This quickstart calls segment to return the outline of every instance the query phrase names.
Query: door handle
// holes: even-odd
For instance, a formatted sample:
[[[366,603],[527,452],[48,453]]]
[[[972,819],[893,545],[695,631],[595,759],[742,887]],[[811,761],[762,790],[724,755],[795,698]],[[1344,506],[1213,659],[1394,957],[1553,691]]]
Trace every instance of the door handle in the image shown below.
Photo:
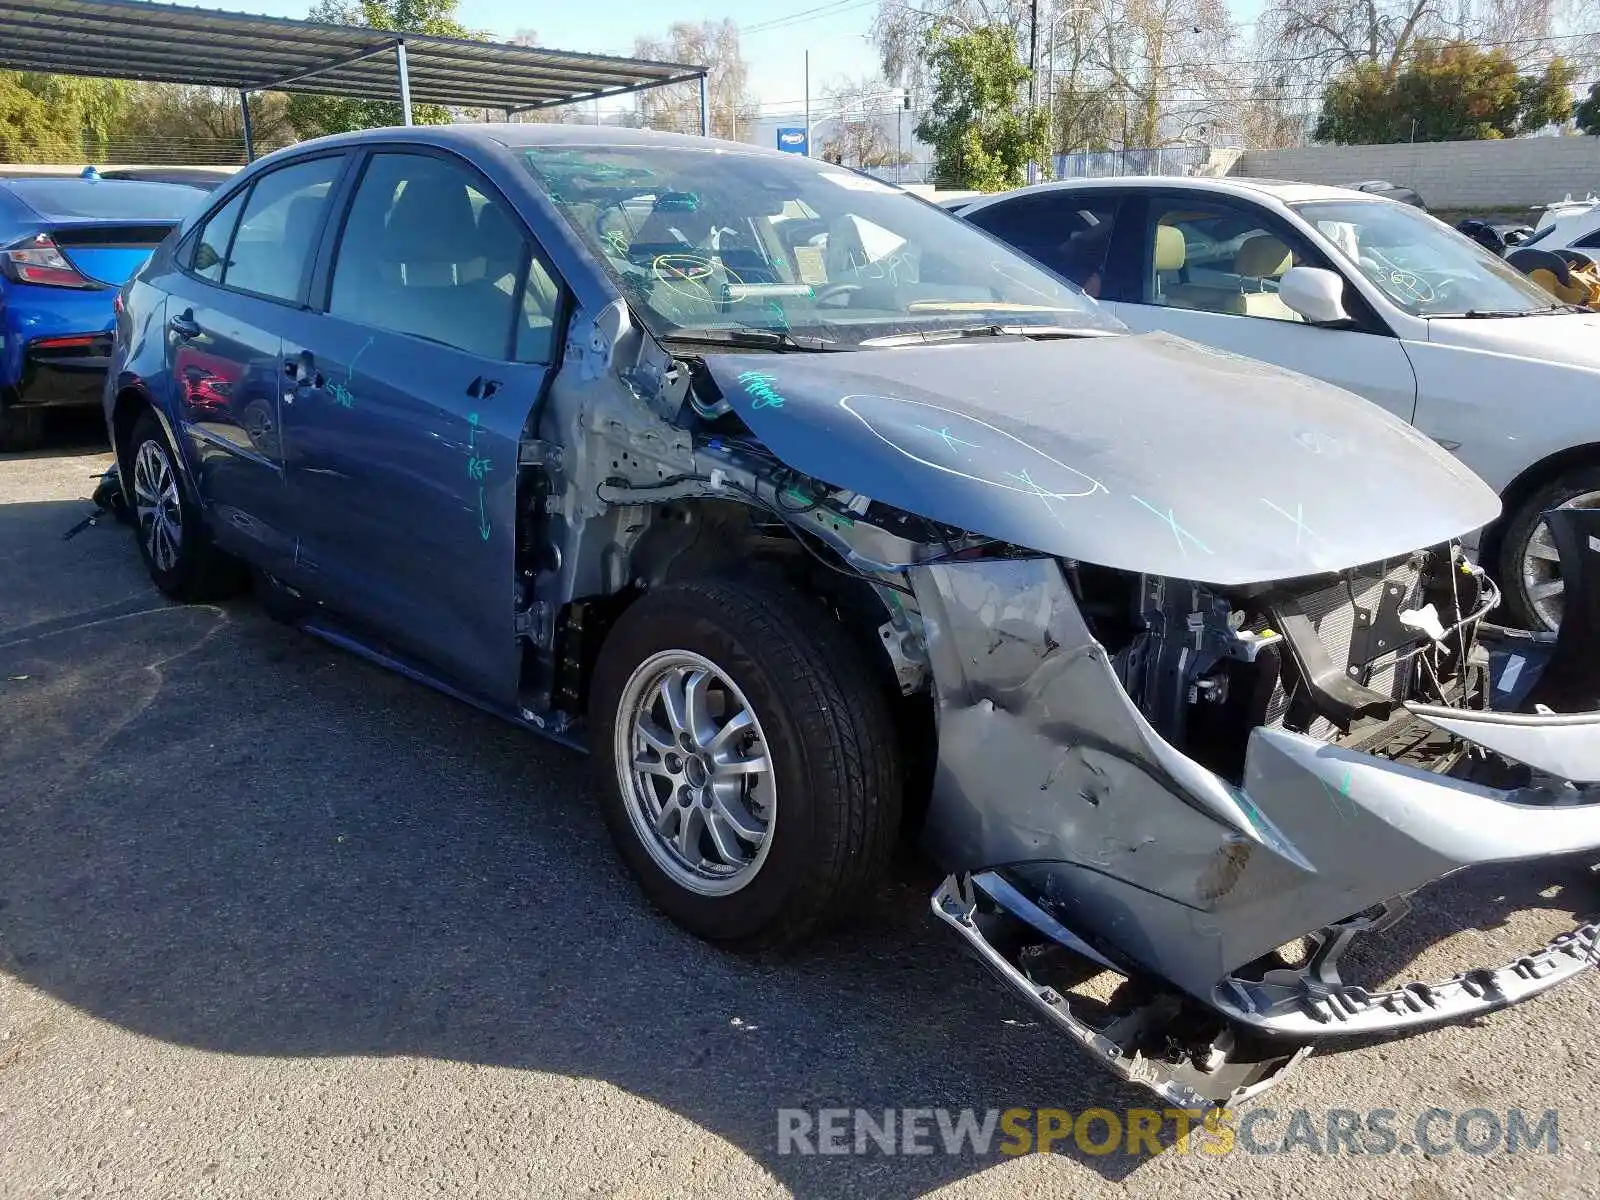
[[[494,395],[501,387],[501,381],[488,379],[482,376],[477,376],[468,386],[466,390],[468,396],[475,399],[486,399]]]
[[[319,389],[323,387],[325,382],[323,375],[314,369],[314,359],[308,351],[298,356],[284,359],[284,374],[293,381],[296,389],[310,387]]]
[[[168,328],[182,340],[197,338],[202,332],[201,326],[194,318],[191,309],[170,319]]]

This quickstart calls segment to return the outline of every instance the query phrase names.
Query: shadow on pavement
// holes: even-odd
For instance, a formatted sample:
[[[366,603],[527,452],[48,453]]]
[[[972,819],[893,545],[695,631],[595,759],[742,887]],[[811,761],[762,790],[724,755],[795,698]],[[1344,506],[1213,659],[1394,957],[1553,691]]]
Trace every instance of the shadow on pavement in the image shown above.
[[[581,758],[271,622],[248,600],[220,607],[165,606],[147,585],[129,534],[108,524],[63,544],[58,537],[83,504],[0,505],[0,543],[23,547],[59,612],[0,595],[0,901],[0,968],[96,1017],[167,1042],[243,1056],[417,1055],[605,1080],[682,1115],[741,1148],[798,1195],[912,1196],[993,1165],[994,1157],[796,1157],[777,1154],[778,1108],[1151,1107],[1143,1092],[1121,1087],[1017,1007],[926,915],[932,879],[902,868],[854,927],[785,960],[740,960],[687,937],[647,908],[605,842]],[[1079,1160],[1112,1181],[1127,1177],[1140,1162],[1120,1154]]]

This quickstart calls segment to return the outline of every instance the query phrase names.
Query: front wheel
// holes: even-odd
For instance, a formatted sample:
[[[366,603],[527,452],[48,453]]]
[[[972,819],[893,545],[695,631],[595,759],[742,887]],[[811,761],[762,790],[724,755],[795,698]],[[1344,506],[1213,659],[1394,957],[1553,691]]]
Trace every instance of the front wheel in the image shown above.
[[[1541,487],[1510,515],[1501,537],[1498,558],[1498,580],[1504,592],[1506,606],[1514,622],[1533,631],[1558,629],[1564,607],[1565,584],[1562,578],[1558,551],[1542,514],[1557,508],[1600,508],[1600,466],[1589,466],[1563,472]]]
[[[639,600],[621,617],[602,649],[591,694],[595,762],[600,771],[604,819],[620,853],[650,899],[676,922],[702,938],[750,949],[789,944],[841,918],[866,897],[880,877],[898,827],[901,799],[900,757],[886,691],[866,668],[856,644],[821,606],[791,591],[760,583],[716,580],[668,585]]]

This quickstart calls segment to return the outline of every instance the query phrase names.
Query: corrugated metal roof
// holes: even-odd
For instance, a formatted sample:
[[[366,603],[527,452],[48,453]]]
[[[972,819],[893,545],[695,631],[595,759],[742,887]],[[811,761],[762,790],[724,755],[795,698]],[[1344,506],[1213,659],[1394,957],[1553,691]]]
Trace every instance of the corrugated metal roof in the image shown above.
[[[0,0],[0,68],[220,87],[250,91],[275,90],[333,94],[357,99],[398,101],[400,93],[393,49],[404,39],[412,102],[509,109],[535,107],[697,79],[703,67],[304,21],[133,0]]]

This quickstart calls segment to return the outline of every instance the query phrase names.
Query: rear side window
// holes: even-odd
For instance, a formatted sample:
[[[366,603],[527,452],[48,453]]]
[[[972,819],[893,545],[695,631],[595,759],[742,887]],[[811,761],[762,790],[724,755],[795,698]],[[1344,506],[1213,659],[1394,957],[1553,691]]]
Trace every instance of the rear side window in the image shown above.
[[[434,156],[402,153],[374,154],[356,191],[338,246],[328,312],[352,321],[437,342],[484,358],[549,361],[559,289],[504,204],[484,191],[476,176],[458,164]]]
[[[336,155],[293,164],[261,176],[252,187],[236,231],[221,281],[226,287],[284,300],[297,300],[314,248],[330,189],[344,161]]]
[[[230,244],[244,203],[245,193],[241,192],[227,203],[205,223],[196,239],[190,265],[195,275],[215,283],[221,283]]]
[[[1117,199],[1109,195],[1089,196],[1060,191],[1028,194],[982,208],[964,219],[1009,243],[1097,298],[1101,293],[1100,286],[1114,229]]]

